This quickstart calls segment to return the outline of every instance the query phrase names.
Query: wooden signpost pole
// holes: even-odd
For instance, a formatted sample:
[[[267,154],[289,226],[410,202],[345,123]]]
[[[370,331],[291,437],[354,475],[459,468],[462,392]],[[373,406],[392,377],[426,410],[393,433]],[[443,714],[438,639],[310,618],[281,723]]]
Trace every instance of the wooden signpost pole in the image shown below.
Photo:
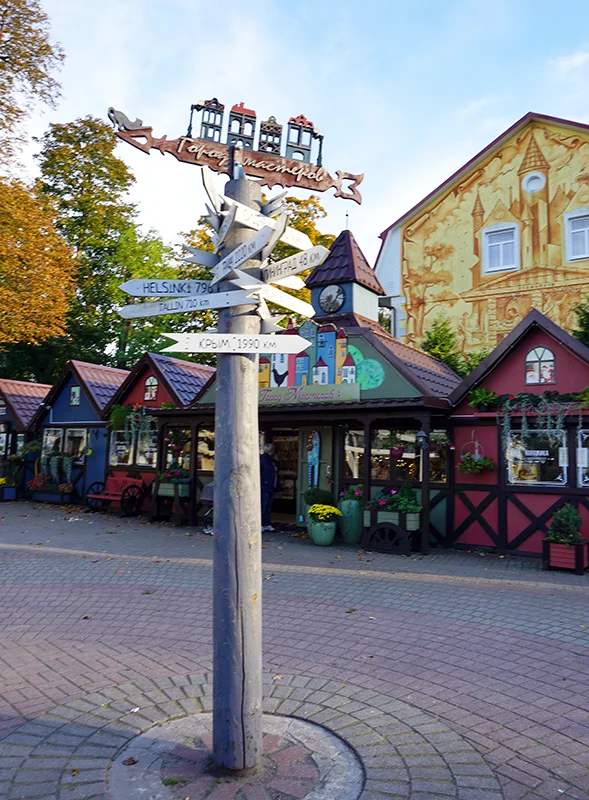
[[[236,774],[244,774],[258,770],[262,757],[261,533],[258,414],[258,355],[219,354],[217,358],[215,433],[215,519],[213,613],[214,686],[213,701],[213,755],[216,766]],[[260,318],[251,304],[222,309],[219,314],[219,333],[260,334]],[[260,208],[261,192],[259,185],[243,176],[226,183],[225,195],[251,208]],[[233,225],[228,234],[225,252],[231,251],[251,237],[251,230]],[[260,278],[259,260],[251,259],[241,268],[254,277]],[[221,292],[233,289],[232,284],[222,281]]]

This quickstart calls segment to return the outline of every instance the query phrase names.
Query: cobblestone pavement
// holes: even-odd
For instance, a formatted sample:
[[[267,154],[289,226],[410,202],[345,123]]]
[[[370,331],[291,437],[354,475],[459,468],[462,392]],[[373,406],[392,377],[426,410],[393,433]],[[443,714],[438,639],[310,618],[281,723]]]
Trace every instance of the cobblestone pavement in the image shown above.
[[[589,798],[589,576],[542,572],[537,561],[450,552],[407,558],[366,553],[346,547],[317,548],[297,537],[273,533],[264,540],[264,665],[267,677],[266,711],[301,716],[336,730],[361,752],[366,743],[375,749],[365,759],[374,770],[362,798],[410,797],[414,800],[454,797],[464,800],[518,799]],[[0,511],[0,797],[81,800],[104,796],[99,760],[110,758],[131,735],[156,721],[205,707],[211,660],[211,539],[193,530],[27,503],[4,503]]]

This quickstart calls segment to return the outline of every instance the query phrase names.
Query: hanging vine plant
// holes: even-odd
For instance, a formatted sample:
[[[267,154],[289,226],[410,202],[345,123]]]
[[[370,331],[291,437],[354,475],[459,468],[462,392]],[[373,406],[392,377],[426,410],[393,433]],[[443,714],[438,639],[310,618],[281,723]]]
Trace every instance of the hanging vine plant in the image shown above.
[[[519,410],[521,417],[521,436],[524,443],[528,437],[531,429],[530,422],[534,425],[533,429],[542,431],[552,445],[557,445],[561,438],[561,432],[564,428],[566,415],[577,412],[579,416],[579,424],[582,425],[582,410],[589,406],[589,387],[585,387],[581,392],[564,394],[548,390],[542,394],[522,393],[515,395],[504,395],[498,398],[502,403],[497,413],[497,418],[501,428],[503,449],[507,449],[512,429],[512,414]]]
[[[128,406],[114,405],[111,410],[110,417],[110,423],[114,431],[124,431],[127,442],[130,443],[135,436],[141,437],[153,433],[155,429],[155,418],[149,412],[150,409],[146,406],[138,404]]]

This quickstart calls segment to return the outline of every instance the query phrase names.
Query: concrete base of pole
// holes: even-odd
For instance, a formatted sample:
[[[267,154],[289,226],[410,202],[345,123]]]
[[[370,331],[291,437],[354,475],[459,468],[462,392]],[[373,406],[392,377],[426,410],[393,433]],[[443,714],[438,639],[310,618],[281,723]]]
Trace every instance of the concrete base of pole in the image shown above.
[[[262,658],[261,635],[261,527],[258,418],[258,355],[223,354],[217,358],[216,390],[214,502],[215,526],[213,628],[214,669],[213,674],[213,753],[216,769],[235,775],[250,775],[259,769],[262,758]],[[219,332],[255,334],[260,332],[260,319],[252,305],[223,309],[219,315]],[[261,194],[259,185],[243,178],[227,182],[224,194],[259,211]],[[251,237],[252,231],[234,226],[227,238],[226,253]],[[247,261],[243,269],[259,277],[259,261]],[[223,289],[235,288],[228,284]]]

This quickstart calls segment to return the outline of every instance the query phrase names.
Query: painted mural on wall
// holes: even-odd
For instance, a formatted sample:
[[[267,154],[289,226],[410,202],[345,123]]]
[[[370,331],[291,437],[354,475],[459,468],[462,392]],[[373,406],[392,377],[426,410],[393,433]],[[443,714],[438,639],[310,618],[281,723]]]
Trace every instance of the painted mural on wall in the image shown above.
[[[441,200],[403,228],[401,238],[402,292],[406,299],[407,326],[406,341],[418,345],[439,311],[445,311],[459,332],[459,345],[466,350],[494,346],[534,307],[569,331],[574,325],[574,307],[586,296],[589,261],[589,133],[554,124],[531,122],[450,190]]]
[[[325,399],[340,401],[359,399],[361,390],[377,389],[385,380],[385,369],[379,361],[364,356],[360,348],[351,343],[345,330],[332,324],[318,325],[311,321],[306,321],[298,329],[291,325],[281,335],[298,334],[313,343],[309,348],[298,354],[281,354],[261,355],[259,361],[260,402],[272,402],[283,396],[290,402],[294,400],[301,402]]]

